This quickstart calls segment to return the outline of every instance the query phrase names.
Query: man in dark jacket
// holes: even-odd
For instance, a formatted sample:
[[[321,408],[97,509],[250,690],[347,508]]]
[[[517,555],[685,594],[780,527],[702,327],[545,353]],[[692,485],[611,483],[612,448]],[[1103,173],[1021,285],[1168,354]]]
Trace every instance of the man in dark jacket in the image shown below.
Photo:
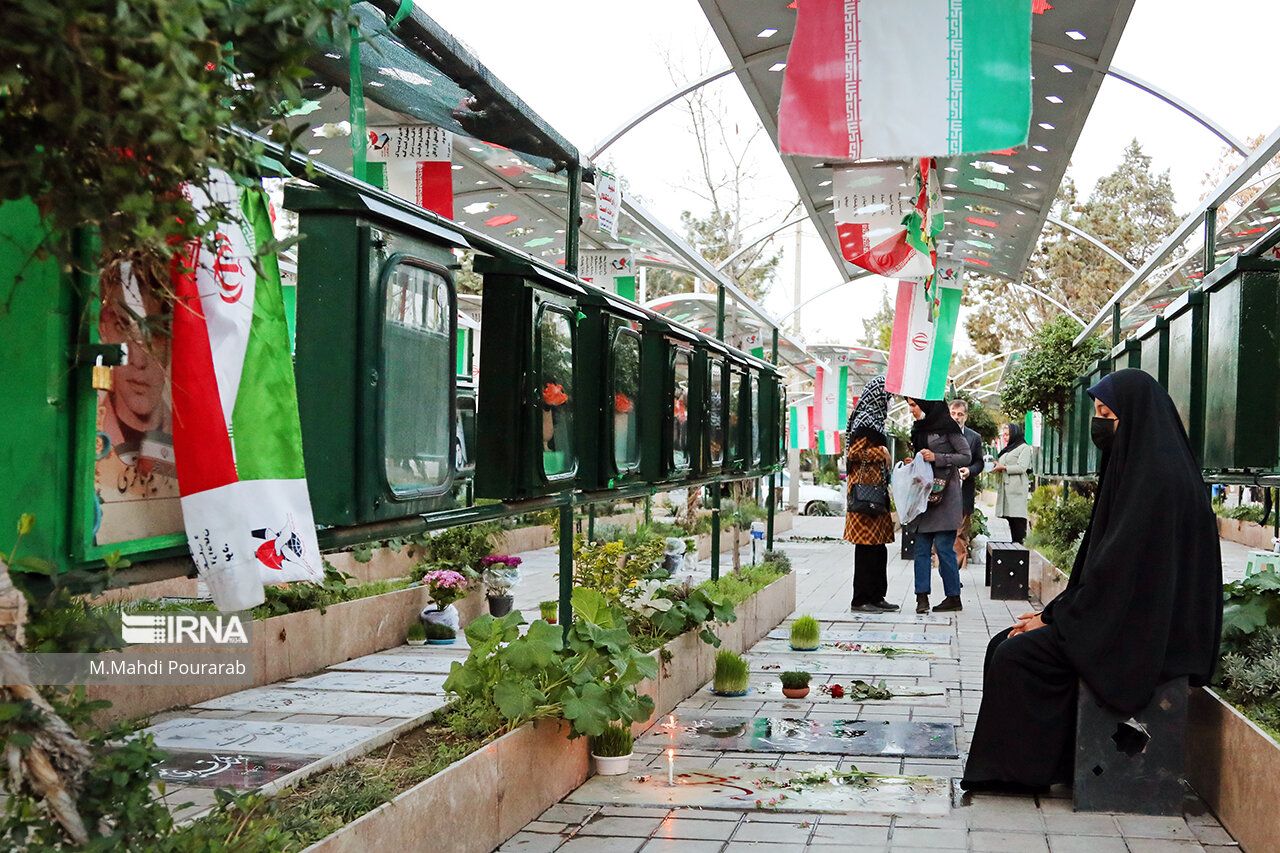
[[[980,436],[977,432],[965,426],[967,419],[967,404],[963,399],[957,398],[950,402],[950,415],[961,426],[964,437],[969,446],[971,458],[969,466],[960,468],[959,472],[962,478],[962,505],[963,519],[955,540],[955,547],[959,564],[962,568],[966,565],[971,531],[971,518],[975,505],[975,492],[977,476],[984,470],[984,461]]]

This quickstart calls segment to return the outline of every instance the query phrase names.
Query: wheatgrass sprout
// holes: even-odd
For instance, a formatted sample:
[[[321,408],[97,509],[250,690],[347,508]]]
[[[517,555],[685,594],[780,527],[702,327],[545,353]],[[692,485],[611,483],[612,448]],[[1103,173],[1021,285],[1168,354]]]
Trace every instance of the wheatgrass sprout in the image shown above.
[[[713,689],[719,693],[738,693],[745,692],[748,687],[748,664],[742,656],[728,649],[723,649],[716,653],[713,683]]]
[[[800,650],[812,650],[818,648],[820,644],[820,627],[818,621],[809,615],[802,615],[792,623],[790,638],[790,644],[793,649]]]
[[[609,723],[604,728],[602,732],[592,738],[592,754],[603,757],[618,757],[630,755],[633,750],[633,737],[629,726],[618,723]]]

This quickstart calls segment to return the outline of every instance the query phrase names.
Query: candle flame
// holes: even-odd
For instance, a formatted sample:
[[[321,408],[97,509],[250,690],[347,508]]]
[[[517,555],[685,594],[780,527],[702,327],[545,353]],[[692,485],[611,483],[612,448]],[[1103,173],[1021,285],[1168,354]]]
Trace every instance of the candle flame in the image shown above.
[[[673,760],[674,756],[674,749],[670,747],[667,751],[669,761]]]

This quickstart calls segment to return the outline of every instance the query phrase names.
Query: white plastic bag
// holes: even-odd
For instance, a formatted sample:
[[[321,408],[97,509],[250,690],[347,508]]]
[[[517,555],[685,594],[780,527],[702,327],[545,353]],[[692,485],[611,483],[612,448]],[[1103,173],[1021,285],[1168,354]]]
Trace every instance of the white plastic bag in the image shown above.
[[[891,486],[901,525],[908,524],[927,509],[929,496],[933,483],[933,468],[918,455],[908,462],[899,462],[894,466],[891,477]]]

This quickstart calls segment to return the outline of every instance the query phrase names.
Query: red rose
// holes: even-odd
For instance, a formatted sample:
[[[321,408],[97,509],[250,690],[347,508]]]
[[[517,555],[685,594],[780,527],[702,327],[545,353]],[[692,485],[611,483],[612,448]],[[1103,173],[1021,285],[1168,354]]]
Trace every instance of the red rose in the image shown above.
[[[835,699],[840,699],[844,697],[844,690],[843,686],[837,683],[830,686],[830,696]]]

